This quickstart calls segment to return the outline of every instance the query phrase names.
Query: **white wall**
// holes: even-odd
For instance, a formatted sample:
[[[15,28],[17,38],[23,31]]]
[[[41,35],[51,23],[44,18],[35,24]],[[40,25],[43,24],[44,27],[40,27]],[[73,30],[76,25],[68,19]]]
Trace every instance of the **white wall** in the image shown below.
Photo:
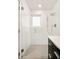
[[[21,10],[21,8],[20,9],[21,11],[20,12],[20,50],[23,49],[24,49],[25,52],[29,47],[31,43],[30,28],[30,10],[28,6],[29,5],[27,5],[25,0],[21,0],[21,5],[19,6],[21,6],[25,9],[23,10]]]
[[[59,16],[60,18],[59,13],[59,2],[58,0],[54,7],[52,11],[51,9],[49,16],[48,14],[48,29],[49,35],[59,36],[60,34],[60,20]],[[54,15],[51,15],[51,13],[54,13]],[[54,27],[54,24],[56,24],[56,27]]]
[[[31,31],[32,39],[32,44],[36,45],[34,44],[39,45],[44,45],[48,44],[48,38],[47,25],[46,15],[43,11],[39,10],[32,10],[31,13],[33,15],[41,15],[41,22],[40,20],[41,26],[39,27],[34,28],[36,27],[32,27],[32,22],[31,25],[31,29],[32,33]]]

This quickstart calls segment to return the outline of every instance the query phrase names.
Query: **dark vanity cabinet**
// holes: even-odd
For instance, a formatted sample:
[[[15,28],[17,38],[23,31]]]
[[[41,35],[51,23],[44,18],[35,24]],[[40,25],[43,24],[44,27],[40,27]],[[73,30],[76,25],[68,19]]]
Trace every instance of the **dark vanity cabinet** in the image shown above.
[[[48,59],[60,59],[60,49],[57,48],[52,41],[48,38]]]

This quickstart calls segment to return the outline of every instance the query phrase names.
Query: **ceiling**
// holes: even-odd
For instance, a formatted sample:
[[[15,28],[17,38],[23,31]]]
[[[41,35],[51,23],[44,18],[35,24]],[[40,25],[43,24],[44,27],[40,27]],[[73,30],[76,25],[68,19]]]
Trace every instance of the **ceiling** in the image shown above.
[[[56,4],[57,0],[26,0],[26,1],[28,5],[31,10],[51,10],[54,6]],[[40,3],[42,6],[40,9],[38,6]]]

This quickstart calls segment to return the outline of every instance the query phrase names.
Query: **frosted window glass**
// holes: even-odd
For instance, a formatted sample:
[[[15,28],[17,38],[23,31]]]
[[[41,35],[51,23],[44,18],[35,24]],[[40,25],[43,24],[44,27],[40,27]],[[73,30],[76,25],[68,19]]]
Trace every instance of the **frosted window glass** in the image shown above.
[[[33,27],[40,27],[40,16],[34,16],[33,15],[32,20]]]

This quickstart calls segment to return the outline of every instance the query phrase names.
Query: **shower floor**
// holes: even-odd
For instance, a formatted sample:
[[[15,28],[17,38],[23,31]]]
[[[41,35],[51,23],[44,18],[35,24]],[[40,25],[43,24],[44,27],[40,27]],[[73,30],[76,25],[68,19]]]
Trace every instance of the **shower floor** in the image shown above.
[[[24,59],[48,59],[48,45],[32,45],[25,53],[23,57],[21,58]]]

